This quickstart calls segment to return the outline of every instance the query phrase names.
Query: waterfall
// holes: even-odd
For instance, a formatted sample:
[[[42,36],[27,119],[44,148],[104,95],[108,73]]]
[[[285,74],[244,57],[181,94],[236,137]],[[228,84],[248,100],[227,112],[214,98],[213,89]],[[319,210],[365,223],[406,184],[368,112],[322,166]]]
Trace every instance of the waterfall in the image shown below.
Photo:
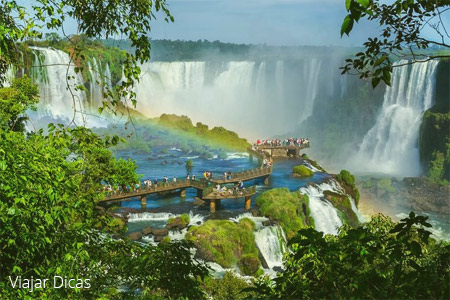
[[[247,212],[229,219],[237,224],[241,219],[246,218],[252,220],[255,224],[254,234],[255,236],[255,242],[261,254],[264,258],[269,268],[272,269],[275,267],[283,267],[283,255],[287,248],[286,243],[286,238],[285,234],[283,230],[280,226],[264,226],[261,224],[269,219],[265,217],[258,217],[252,216],[252,214]]]
[[[68,54],[62,51],[51,48],[30,47],[34,53],[34,60],[32,74],[33,80],[38,84],[39,88],[40,101],[38,105],[37,113],[31,111],[29,114],[31,120],[38,121],[43,118],[49,117],[63,123],[67,123],[73,120],[77,125],[98,126],[98,127],[105,126],[105,121],[86,115],[88,111],[87,99],[85,91],[79,88],[84,85],[83,79],[80,73],[75,73],[75,67]]]
[[[90,104],[92,108],[97,108],[101,105],[103,96],[103,81],[102,79],[100,67],[95,58],[92,59],[92,65],[90,61],[88,62],[88,66],[90,77],[90,87],[89,91],[90,97]]]
[[[85,93],[75,87],[83,84],[83,80],[79,74],[75,73],[74,66],[68,54],[59,50],[48,48],[31,47],[33,50],[38,51],[44,56],[44,68],[38,68],[42,70],[45,69],[45,73],[41,71],[36,79],[39,84],[40,100],[38,111],[39,116],[50,116],[56,119],[61,119],[65,121],[71,121],[74,115],[74,111],[79,112],[84,111],[84,105],[86,101]],[[82,125],[85,121],[80,113],[76,113],[76,123]]]
[[[275,267],[283,267],[283,254],[286,250],[286,238],[283,231],[281,227],[277,226],[268,226],[260,229],[255,232],[255,241],[258,248],[262,255],[266,261],[269,268],[272,269]]]
[[[327,183],[309,185],[308,187],[303,187],[299,189],[300,193],[308,195],[309,199],[309,206],[311,214],[314,219],[315,224],[315,228],[317,231],[321,231],[327,234],[336,234],[338,233],[337,229],[342,226],[342,222],[339,217],[336,210],[332,204],[326,200],[325,200],[323,192],[327,190],[333,191],[338,193],[342,193],[342,189],[333,179],[331,182]]]
[[[433,60],[425,63],[417,63],[410,66],[395,67],[392,76],[392,86],[386,89],[382,108],[375,125],[367,132],[356,156],[356,168],[363,172],[368,170],[401,176],[420,176],[422,171],[420,163],[418,145],[418,135],[423,113],[432,106],[434,94],[434,85],[437,60]],[[404,64],[408,62],[402,60],[397,64]]]
[[[292,129],[312,115],[316,101],[323,92],[327,96],[335,89],[320,87],[324,84],[330,85],[330,79],[337,80],[327,68],[331,69],[337,66],[324,63],[324,58],[302,58],[287,62],[283,60],[211,62],[151,62],[143,64],[140,81],[135,87],[138,103],[138,110],[151,117],[157,117],[164,113],[183,115],[188,115],[194,123],[200,121],[206,123],[210,126],[222,126],[239,133],[249,138],[279,134],[283,134]],[[246,126],[242,127],[244,121]]]

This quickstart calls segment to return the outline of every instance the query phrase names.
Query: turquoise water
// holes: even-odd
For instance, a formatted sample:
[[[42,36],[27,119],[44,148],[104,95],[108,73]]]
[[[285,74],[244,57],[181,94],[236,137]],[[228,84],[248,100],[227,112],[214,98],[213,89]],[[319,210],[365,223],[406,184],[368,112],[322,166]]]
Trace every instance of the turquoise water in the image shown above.
[[[236,172],[257,167],[259,164],[256,158],[250,159],[247,153],[227,153],[227,159],[214,158],[207,159],[191,154],[184,153],[173,147],[167,154],[161,155],[147,154],[130,151],[117,152],[117,157],[136,159],[139,174],[143,174],[142,180],[159,178],[157,182],[161,183],[163,176],[168,176],[171,181],[173,177],[184,178],[189,171],[191,177],[194,173],[200,179],[204,171],[211,171],[214,177],[222,175],[229,170]],[[132,209],[137,212],[167,213],[178,214],[191,212],[203,215],[207,218],[220,219],[225,219],[236,216],[244,212],[244,199],[223,199],[215,214],[210,214],[208,206],[198,207],[194,205],[194,197],[196,197],[196,189],[189,187],[186,191],[186,197],[182,199],[177,192],[163,195],[147,195],[147,207],[142,210],[140,200],[136,197],[120,203],[121,207],[127,210]],[[273,172],[269,179],[269,183],[265,186],[262,179],[251,180],[244,183],[245,186],[257,185],[257,193],[252,196],[252,207],[254,207],[256,198],[263,192],[272,188],[287,187],[292,191],[296,191],[310,182],[320,183],[331,176],[325,173],[317,172],[312,177],[304,179],[292,176],[292,166],[302,163],[302,159],[279,159],[274,162]],[[145,226],[154,225],[159,227],[163,224],[138,222],[130,224],[130,232]],[[194,165],[191,169],[187,170],[184,163],[189,159],[193,159]]]

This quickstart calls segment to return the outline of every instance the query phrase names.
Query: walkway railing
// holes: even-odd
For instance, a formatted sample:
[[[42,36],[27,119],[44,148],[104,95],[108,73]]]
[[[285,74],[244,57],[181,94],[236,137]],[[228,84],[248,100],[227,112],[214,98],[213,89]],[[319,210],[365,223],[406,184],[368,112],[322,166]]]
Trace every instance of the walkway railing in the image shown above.
[[[257,157],[261,163],[259,167],[231,174],[231,179],[228,175],[221,177],[215,177],[208,180],[202,178],[198,180],[188,180],[185,178],[176,178],[176,183],[171,178],[166,182],[159,181],[156,187],[153,182],[151,186],[142,185],[138,188],[131,187],[132,191],[121,191],[105,192],[105,199],[101,201],[117,200],[139,196],[144,196],[149,194],[188,188],[192,187],[201,190],[203,198],[209,197],[214,191],[217,184],[232,183],[240,181],[245,181],[261,177],[269,176],[273,172],[273,167],[271,155],[260,149],[281,148],[289,148],[293,147],[302,149],[309,148],[309,144],[305,144],[299,146],[295,145],[283,146],[261,145],[256,146],[256,148],[248,147],[247,150],[249,154]],[[257,187],[253,186],[243,189],[237,190],[238,195],[243,192],[243,197],[247,194],[255,193]],[[264,166],[263,161],[265,159],[270,163],[270,167]]]

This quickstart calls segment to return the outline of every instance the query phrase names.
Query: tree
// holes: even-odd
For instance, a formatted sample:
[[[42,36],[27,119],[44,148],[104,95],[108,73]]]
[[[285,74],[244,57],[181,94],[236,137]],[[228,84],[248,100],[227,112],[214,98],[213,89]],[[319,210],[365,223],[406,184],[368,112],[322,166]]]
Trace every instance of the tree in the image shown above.
[[[135,93],[130,90],[134,83],[139,79],[140,71],[139,64],[150,59],[150,38],[148,34],[151,29],[150,21],[156,17],[155,12],[163,11],[164,19],[168,22],[174,20],[167,7],[166,0],[142,0],[138,1],[132,0],[111,0],[107,1],[91,0],[82,1],[76,0],[38,0],[34,1],[32,12],[28,11],[14,0],[0,0],[0,85],[3,81],[6,71],[11,64],[16,65],[20,63],[20,52],[17,46],[18,42],[42,37],[42,27],[51,30],[62,30],[65,36],[73,45],[71,56],[73,61],[83,61],[82,48],[72,37],[65,34],[64,21],[69,18],[75,19],[78,26],[78,34],[82,34],[88,38],[105,37],[119,37],[129,39],[133,53],[127,53],[124,63],[124,80],[112,90],[107,87],[104,96],[103,106],[100,111],[107,107],[115,106],[124,99],[130,100],[136,106]],[[76,71],[82,71],[78,67]]]
[[[38,88],[28,77],[24,76],[25,77],[13,79],[11,87],[0,89],[0,127],[6,128],[13,131],[19,132],[23,132],[25,128],[25,123],[28,119],[25,114],[26,109],[36,110],[35,104],[37,104],[39,100],[38,95]]]
[[[284,260],[285,270],[279,273],[273,281],[265,279],[259,281],[254,290],[260,299],[320,299],[324,298],[347,299],[445,299],[449,294],[450,244],[446,242],[437,242],[429,237],[431,233],[424,228],[432,227],[427,221],[427,217],[419,216],[412,213],[408,217],[395,224],[388,218],[381,215],[374,216],[370,222],[357,228],[341,227],[338,236],[326,235],[313,229],[303,229],[289,242],[293,250]]]
[[[376,87],[381,80],[390,86],[392,69],[402,65],[394,62],[404,57],[409,60],[406,64],[425,62],[432,59],[450,57],[450,42],[450,29],[444,21],[442,15],[450,10],[450,2],[446,0],[396,0],[391,5],[379,0],[346,0],[345,3],[348,14],[343,21],[341,28],[341,37],[345,34],[349,35],[353,28],[354,24],[364,18],[370,21],[377,22],[380,26],[381,32],[379,37],[370,38],[364,44],[364,51],[357,53],[354,58],[347,59],[342,74],[356,71],[360,78],[371,78],[372,86]],[[424,37],[422,33],[425,26],[429,26],[436,32],[437,40]],[[432,46],[434,48],[426,50]]]

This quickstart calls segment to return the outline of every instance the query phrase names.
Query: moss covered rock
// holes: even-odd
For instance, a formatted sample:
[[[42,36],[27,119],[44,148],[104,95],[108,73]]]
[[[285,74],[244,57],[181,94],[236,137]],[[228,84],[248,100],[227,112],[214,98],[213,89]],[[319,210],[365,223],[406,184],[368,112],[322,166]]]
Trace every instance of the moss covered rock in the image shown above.
[[[310,213],[309,206],[309,199],[307,195],[303,195],[298,192],[291,192],[286,188],[276,188],[265,192],[256,199],[256,204],[259,208],[261,214],[279,222],[288,238],[292,237],[299,229],[311,226],[314,226],[314,221]]]
[[[250,219],[246,218],[240,220],[237,224],[227,220],[209,220],[200,226],[194,226],[190,227],[186,235],[186,239],[192,241],[197,249],[196,256],[205,260],[216,262],[222,266],[229,268],[239,263],[243,257],[253,257],[257,259],[259,265],[258,252],[255,241],[253,232],[255,225]],[[251,267],[245,272],[253,270]]]
[[[258,271],[260,267],[260,261],[258,257],[259,256],[255,256],[252,254],[247,254],[243,255],[238,264],[239,267],[243,274],[250,276],[255,276]]]
[[[332,191],[324,191],[325,198],[332,203],[332,204],[337,210],[339,216],[343,223],[347,224],[353,227],[357,227],[359,225],[359,221],[357,216],[353,210],[351,206],[350,198],[346,195],[339,194]]]
[[[355,182],[355,178],[349,171],[345,170],[341,170],[341,172],[335,176],[336,179],[345,190],[345,192],[349,195],[355,200],[356,204],[357,206],[360,198],[360,194],[358,189],[356,186]]]
[[[293,173],[295,176],[302,177],[309,177],[313,176],[314,172],[308,168],[303,165],[293,166]]]
[[[190,221],[190,218],[188,214],[181,214],[183,215],[173,218],[169,218],[168,222],[167,223],[166,228],[170,230],[171,229],[176,229],[181,230],[187,227]]]

